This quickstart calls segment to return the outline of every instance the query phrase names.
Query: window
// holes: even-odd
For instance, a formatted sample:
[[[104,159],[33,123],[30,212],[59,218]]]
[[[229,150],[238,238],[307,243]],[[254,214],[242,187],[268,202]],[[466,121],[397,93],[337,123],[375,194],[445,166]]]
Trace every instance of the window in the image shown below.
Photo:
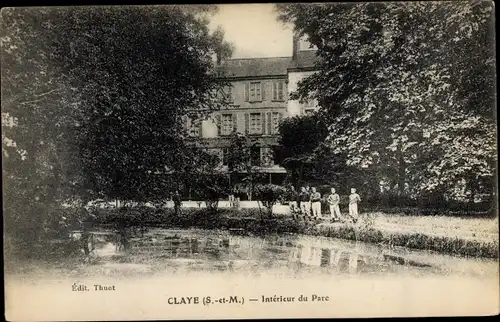
[[[261,164],[261,154],[260,147],[256,146],[252,146],[250,151],[251,161],[251,165],[256,166],[260,166]]]
[[[226,95],[226,102],[231,103],[235,102],[234,101],[233,92],[233,87],[234,86],[230,85],[227,90]]]
[[[308,108],[304,109],[304,114],[308,116],[312,115],[314,113],[315,109],[313,108]]]
[[[252,101],[260,101],[261,99],[261,82],[251,82],[249,88],[249,100]]]
[[[272,115],[272,119],[271,134],[275,134],[278,133],[279,127],[279,123],[281,119],[281,117],[280,113],[276,112],[273,112]]]
[[[278,101],[283,101],[285,96],[284,91],[285,93],[285,82],[283,81],[275,81],[277,82],[273,82],[273,100]]]
[[[200,134],[201,121],[198,121],[190,120],[189,131],[189,135],[193,137],[198,137]]]
[[[273,156],[274,158],[273,148],[271,147],[265,147],[263,148],[262,149],[262,159],[263,159],[262,163],[266,166],[273,166],[274,164]]]
[[[252,113],[250,114],[249,133],[252,134],[261,134],[262,132],[262,121],[261,114],[259,113]]]
[[[229,166],[229,148],[224,148],[223,151],[223,155],[222,162],[223,166]]]
[[[221,135],[229,135],[232,133],[233,129],[233,115],[231,114],[223,114],[221,119],[222,125],[221,131]]]

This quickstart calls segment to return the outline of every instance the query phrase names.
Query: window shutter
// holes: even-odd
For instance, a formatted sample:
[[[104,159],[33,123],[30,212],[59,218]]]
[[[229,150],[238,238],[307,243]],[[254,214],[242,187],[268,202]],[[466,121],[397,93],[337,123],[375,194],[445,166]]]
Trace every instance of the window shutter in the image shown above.
[[[264,124],[265,118],[265,113],[261,113],[261,133],[264,134],[265,134],[265,122]]]
[[[263,115],[260,115],[264,117],[261,119],[262,123],[262,134],[266,134],[266,127],[267,129],[266,124],[267,124],[266,122],[266,118],[267,120],[266,115],[268,113],[263,113]]]
[[[272,124],[273,122],[272,113],[270,112],[267,113],[268,123],[267,121],[268,134],[273,134],[273,124]]]
[[[234,113],[232,118],[233,124],[233,132],[237,132],[237,113]]]
[[[245,134],[248,135],[249,133],[249,113],[245,113]]]
[[[216,123],[218,136],[221,136],[221,115],[219,114],[217,115],[216,116]]]
[[[248,102],[249,100],[249,83],[245,83],[245,101]]]
[[[278,122],[277,131],[275,132],[279,132],[279,125],[281,122],[283,118],[283,113],[280,112],[278,115]]]
[[[272,100],[276,100],[277,99],[276,95],[277,97],[277,84],[274,80],[272,84]]]
[[[267,82],[261,82],[261,100],[264,101],[266,96],[265,94],[266,86]]]

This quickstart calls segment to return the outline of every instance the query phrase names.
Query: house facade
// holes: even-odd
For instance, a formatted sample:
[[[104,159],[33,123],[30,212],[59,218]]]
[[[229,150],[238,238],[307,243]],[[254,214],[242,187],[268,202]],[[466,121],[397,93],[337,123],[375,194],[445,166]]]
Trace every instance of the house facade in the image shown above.
[[[289,100],[290,93],[296,90],[298,82],[303,78],[314,73],[315,49],[311,49],[308,41],[293,36],[293,56],[287,57],[253,58],[231,59],[216,62],[215,72],[230,85],[225,88],[225,95],[229,105],[225,108],[216,112],[207,120],[198,121],[194,120],[187,120],[186,125],[192,138],[201,143],[211,152],[219,155],[222,162],[220,171],[227,171],[227,154],[230,143],[229,136],[235,132],[252,138],[255,143],[251,148],[252,160],[252,165],[257,166],[261,172],[266,174],[266,182],[279,184],[285,179],[286,171],[283,167],[274,164],[272,157],[272,147],[278,144],[278,126],[283,118],[296,116],[311,113],[317,108],[315,102],[308,102],[302,105],[297,101]]]

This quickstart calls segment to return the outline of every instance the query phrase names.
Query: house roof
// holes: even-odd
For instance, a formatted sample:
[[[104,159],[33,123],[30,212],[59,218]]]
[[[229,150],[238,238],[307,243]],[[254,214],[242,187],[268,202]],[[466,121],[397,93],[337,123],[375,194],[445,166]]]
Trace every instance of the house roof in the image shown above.
[[[285,57],[253,58],[231,59],[226,60],[216,67],[216,71],[227,77],[254,77],[277,76],[286,76],[288,69],[312,68],[317,60],[319,58],[314,54],[317,52],[308,50],[308,51],[298,51],[295,62],[291,57]]]
[[[255,58],[235,59],[231,59],[223,61],[220,66],[217,67],[217,71],[223,74],[227,77],[244,77],[267,76],[276,76],[281,75],[285,76],[287,73],[287,69],[291,61],[292,57],[271,57],[269,58]]]

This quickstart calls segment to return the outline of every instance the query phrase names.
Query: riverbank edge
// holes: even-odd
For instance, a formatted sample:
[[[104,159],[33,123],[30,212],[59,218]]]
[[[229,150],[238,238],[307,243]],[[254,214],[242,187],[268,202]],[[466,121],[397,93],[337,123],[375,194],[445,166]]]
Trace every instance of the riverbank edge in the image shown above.
[[[315,231],[311,234],[334,238],[386,245],[390,247],[405,247],[411,249],[432,251],[443,254],[464,257],[471,257],[493,259],[499,259],[499,244],[494,242],[486,242],[474,240],[469,240],[457,237],[437,236],[421,233],[412,233],[404,232],[400,233],[388,232],[373,228],[359,227],[350,224],[342,226],[317,226]]]
[[[327,237],[385,245],[389,247],[406,247],[410,249],[434,251],[438,253],[463,257],[470,257],[494,259],[499,259],[499,246],[498,241],[487,242],[478,240],[473,240],[456,237],[433,235],[422,233],[398,232],[388,232],[363,223],[331,223],[325,224],[322,220],[300,219],[282,215],[268,215],[251,211],[245,211],[237,217],[229,213],[208,213],[204,211],[190,211],[181,215],[161,213],[156,216],[134,216],[126,218],[113,216],[101,219],[99,223],[116,227],[136,226],[187,229],[191,228],[208,229],[221,229],[237,234],[264,236],[275,233],[288,233]]]

